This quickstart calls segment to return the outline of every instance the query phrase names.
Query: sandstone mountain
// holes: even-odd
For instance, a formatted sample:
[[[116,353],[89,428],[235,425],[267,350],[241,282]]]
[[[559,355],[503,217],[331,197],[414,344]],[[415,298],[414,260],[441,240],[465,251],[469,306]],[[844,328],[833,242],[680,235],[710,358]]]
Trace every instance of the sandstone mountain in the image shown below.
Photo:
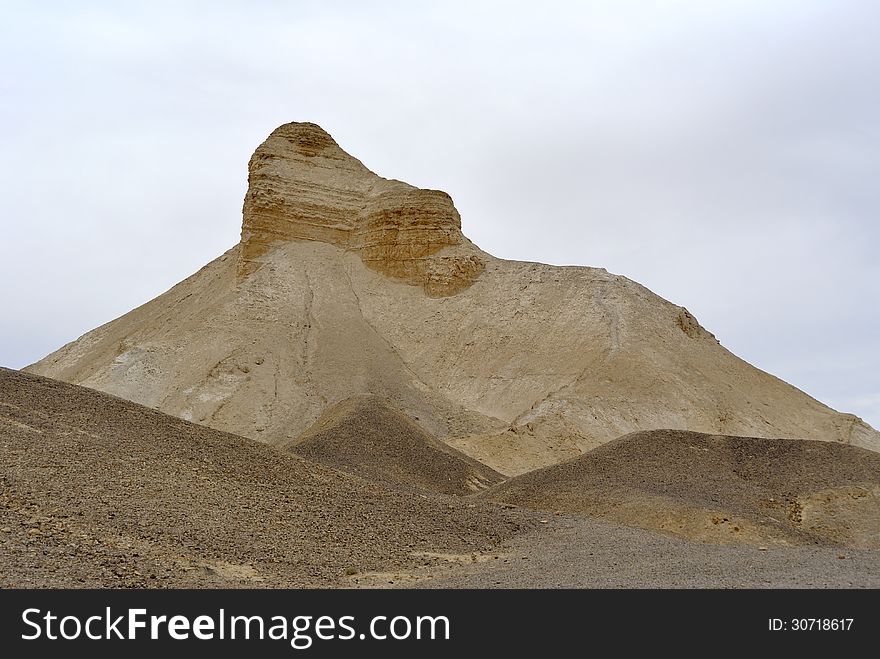
[[[639,284],[597,268],[556,266],[501,260],[479,250],[462,235],[459,216],[448,195],[381,178],[345,152],[318,125],[294,122],[277,128],[252,156],[240,243],[168,292],[69,344],[30,367],[29,371],[111,393],[194,422],[277,445],[289,445],[332,404],[363,393],[381,396],[437,438],[506,475],[517,474],[575,456],[629,432],[665,428],[757,437],[792,437],[840,442],[880,450],[880,434],[856,417],[837,412],[731,354],[683,308],[658,297]]]

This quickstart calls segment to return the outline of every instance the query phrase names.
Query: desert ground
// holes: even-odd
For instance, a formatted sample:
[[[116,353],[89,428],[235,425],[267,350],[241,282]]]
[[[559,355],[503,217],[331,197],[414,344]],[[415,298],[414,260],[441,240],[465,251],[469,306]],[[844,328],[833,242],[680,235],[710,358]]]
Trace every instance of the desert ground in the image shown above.
[[[572,462],[492,485],[492,471],[475,469],[469,460],[439,449],[423,431],[367,398],[335,412],[307,440],[322,461],[194,424],[94,390],[4,368],[0,373],[0,463],[3,485],[0,506],[0,584],[4,587],[562,587],[880,587],[880,553],[864,548],[878,546],[877,497],[866,492],[877,483],[878,457],[861,464],[863,449],[816,442],[751,440],[660,432],[657,451],[638,461],[651,434],[622,439]],[[361,421],[375,434],[387,423],[393,446],[406,446],[399,469],[385,471],[381,457],[364,466],[356,450],[339,456],[333,424],[351,425],[364,406],[378,414]],[[671,443],[689,451],[713,447],[725,460],[722,495],[713,499],[711,513],[722,518],[723,539],[694,523],[672,528],[658,520],[704,519],[712,491],[701,472],[682,482],[680,455],[660,448]],[[749,519],[753,530],[776,509],[755,503],[773,493],[787,507],[795,501],[810,502],[820,510],[758,536],[731,531],[733,520]],[[635,525],[583,501],[600,495],[600,488],[624,490],[630,516],[637,500],[642,514]],[[571,482],[591,460],[627,462],[627,470],[591,476],[563,511],[559,495],[579,490]],[[835,472],[810,467],[810,453],[815,450],[840,450],[844,458]],[[776,450],[781,474],[752,469],[747,458]],[[778,486],[793,472],[798,475],[785,500]],[[468,491],[467,483],[479,476],[482,489]],[[331,440],[325,451],[315,450],[323,435]],[[663,472],[669,480],[659,486],[651,476]],[[739,478],[753,484],[744,490],[733,486]],[[328,466],[330,455],[343,467]],[[549,479],[555,469],[567,476]],[[448,470],[450,480],[437,479]]]

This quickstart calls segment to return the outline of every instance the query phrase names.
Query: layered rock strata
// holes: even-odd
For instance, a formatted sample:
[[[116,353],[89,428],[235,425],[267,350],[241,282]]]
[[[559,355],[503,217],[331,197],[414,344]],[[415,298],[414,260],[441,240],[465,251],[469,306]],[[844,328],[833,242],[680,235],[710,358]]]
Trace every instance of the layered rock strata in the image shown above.
[[[357,253],[369,268],[409,284],[421,286],[431,296],[451,295],[470,285],[486,267],[481,254],[461,233],[461,219],[449,195],[441,191],[420,189],[399,181],[379,177],[341,149],[328,133],[312,123],[290,123],[277,128],[256,151],[249,162],[249,187],[244,201],[239,274],[245,276],[258,267],[260,258],[275,242],[294,239],[325,242]]]

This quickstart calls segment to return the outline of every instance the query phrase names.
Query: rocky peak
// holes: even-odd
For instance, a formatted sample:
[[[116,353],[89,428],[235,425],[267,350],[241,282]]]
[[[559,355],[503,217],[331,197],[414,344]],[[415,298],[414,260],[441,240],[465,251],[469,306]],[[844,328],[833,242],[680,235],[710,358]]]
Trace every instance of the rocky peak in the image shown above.
[[[449,195],[441,191],[420,189],[400,181],[384,179],[371,171],[341,148],[326,131],[311,123],[289,123],[279,127],[258,147],[249,162],[249,186],[244,200],[239,275],[246,276],[259,267],[261,257],[275,241],[308,240],[327,242],[358,253],[368,267],[385,275],[424,288],[427,294],[434,296],[452,295],[469,286],[485,269],[485,255],[462,235],[459,215]]]

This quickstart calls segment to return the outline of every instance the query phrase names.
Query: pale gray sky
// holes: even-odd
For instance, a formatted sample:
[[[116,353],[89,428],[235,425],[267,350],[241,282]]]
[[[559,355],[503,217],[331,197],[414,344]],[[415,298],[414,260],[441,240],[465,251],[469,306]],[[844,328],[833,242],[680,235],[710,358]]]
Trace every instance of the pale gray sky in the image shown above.
[[[162,292],[237,242],[248,156],[274,127],[290,120],[313,120],[380,175],[450,192],[462,216],[465,233],[498,257],[598,266],[629,277],[688,309],[732,351],[837,408],[855,413],[880,428],[880,265],[876,256],[880,225],[880,4],[869,0],[617,0],[568,2],[13,2],[0,0],[0,167],[3,256],[0,262],[0,364],[19,368]]]

